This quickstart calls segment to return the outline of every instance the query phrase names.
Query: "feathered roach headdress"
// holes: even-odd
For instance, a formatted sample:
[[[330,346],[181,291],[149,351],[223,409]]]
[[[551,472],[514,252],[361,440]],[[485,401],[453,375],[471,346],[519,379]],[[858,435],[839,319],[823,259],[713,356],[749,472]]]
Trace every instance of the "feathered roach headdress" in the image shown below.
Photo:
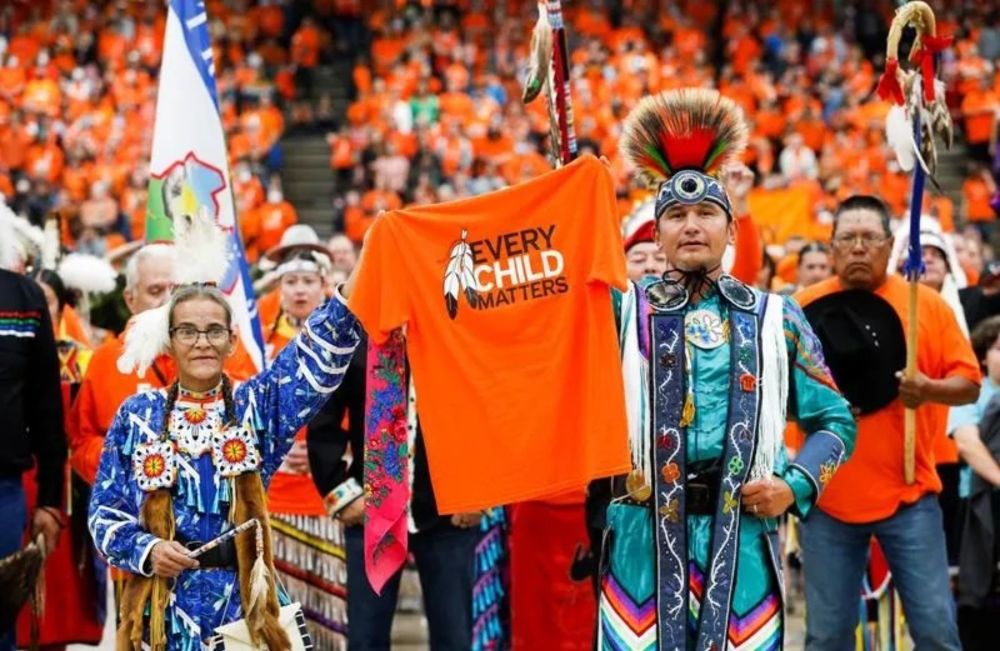
[[[224,277],[227,265],[227,235],[204,209],[200,215],[181,215],[173,219],[175,258],[175,289],[189,284],[218,284]],[[136,370],[142,377],[158,356],[166,352],[169,342],[169,316],[171,301],[162,306],[145,311],[133,317],[126,333],[123,352],[117,362],[118,370],[124,374],[129,374]]]
[[[622,152],[651,186],[658,188],[655,205],[655,218],[659,218],[667,208],[680,203],[690,205],[708,201],[718,204],[732,217],[729,198],[722,184],[715,176],[725,164],[737,160],[747,146],[748,132],[741,110],[737,104],[714,90],[687,88],[665,92],[644,98],[626,119],[620,147]]]

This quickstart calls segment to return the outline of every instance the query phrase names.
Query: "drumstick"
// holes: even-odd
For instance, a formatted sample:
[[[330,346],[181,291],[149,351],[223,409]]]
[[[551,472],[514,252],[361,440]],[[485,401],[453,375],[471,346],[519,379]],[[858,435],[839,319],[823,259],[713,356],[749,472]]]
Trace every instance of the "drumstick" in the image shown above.
[[[246,521],[233,529],[224,533],[187,554],[189,558],[195,558],[211,550],[242,532],[254,526],[259,526],[258,520],[254,518]]]

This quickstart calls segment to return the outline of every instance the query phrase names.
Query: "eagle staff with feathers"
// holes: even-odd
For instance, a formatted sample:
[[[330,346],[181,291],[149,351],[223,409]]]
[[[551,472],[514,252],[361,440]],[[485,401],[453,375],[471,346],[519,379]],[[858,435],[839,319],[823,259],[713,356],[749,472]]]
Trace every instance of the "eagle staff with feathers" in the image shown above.
[[[820,345],[797,305],[790,299],[756,290],[722,271],[725,246],[735,238],[733,206],[718,173],[744,153],[748,131],[739,106],[712,89],[681,89],[644,98],[626,119],[621,146],[623,155],[655,190],[655,236],[669,262],[666,273],[633,282],[627,292],[612,295],[618,318],[632,463],[630,474],[610,480],[605,535],[607,542],[600,577],[598,649],[769,649],[781,647],[784,628],[781,588],[768,559],[780,558],[776,520],[788,510],[803,516],[815,503],[826,482],[852,450],[856,430],[849,406],[834,385],[819,353]],[[794,466],[790,466],[782,439],[787,417],[795,418],[808,435]]]
[[[910,283],[908,310],[909,326],[907,333],[907,364],[903,375],[911,380],[917,372],[917,334],[918,330],[917,293],[920,278],[924,271],[920,238],[920,223],[926,177],[940,190],[934,176],[937,166],[937,138],[943,138],[949,150],[953,143],[953,126],[945,98],[945,85],[935,77],[937,55],[951,44],[951,37],[937,35],[934,12],[928,4],[919,0],[908,3],[897,9],[888,34],[886,66],[877,88],[878,96],[894,104],[888,113],[886,127],[887,141],[893,149],[902,170],[913,173],[909,221],[909,243],[904,272]],[[905,411],[904,447],[904,476],[908,485],[915,482],[916,411],[908,407]],[[899,63],[899,46],[904,30],[909,27],[916,29],[916,37],[911,46],[909,60],[915,67],[911,70],[904,70]]]
[[[343,299],[355,282],[350,277],[340,295],[314,310],[293,342],[282,351],[268,369],[236,387],[222,369],[236,342],[232,309],[217,284],[225,273],[226,237],[207,213],[191,214],[180,201],[171,212],[178,258],[186,261],[167,305],[138,314],[131,325],[118,364],[123,373],[144,372],[159,355],[170,354],[177,366],[178,380],[167,389],[136,393],[122,404],[108,433],[90,503],[88,526],[99,551],[115,566],[131,573],[122,595],[117,649],[162,649],[227,648],[234,643],[273,649],[298,649],[309,644],[300,608],[281,602],[275,583],[265,489],[301,429],[339,385],[359,339],[359,326]],[[191,551],[252,521],[261,524],[193,558]]]

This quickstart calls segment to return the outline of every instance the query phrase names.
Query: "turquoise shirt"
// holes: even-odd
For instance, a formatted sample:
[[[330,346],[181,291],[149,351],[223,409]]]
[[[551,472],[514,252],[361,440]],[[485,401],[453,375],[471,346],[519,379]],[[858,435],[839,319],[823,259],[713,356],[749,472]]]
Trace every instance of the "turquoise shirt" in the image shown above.
[[[790,417],[799,422],[805,432],[830,431],[842,437],[849,455],[853,447],[855,424],[847,404],[834,388],[822,359],[809,359],[810,351],[803,343],[802,325],[797,318],[801,313],[789,299],[785,299],[784,328],[789,350],[790,374],[789,391]],[[687,462],[712,461],[722,456],[729,409],[731,347],[728,342],[718,347],[706,350],[688,343],[687,350],[691,371],[695,411],[693,420],[686,430]],[[741,616],[778,588],[766,537],[770,533],[777,531],[777,519],[745,516],[741,525],[739,558],[732,605],[734,614]],[[783,448],[774,472],[788,483],[795,497],[795,510],[802,516],[807,515],[817,497],[813,483],[797,467],[789,467],[789,460]],[[708,567],[713,517],[709,516],[691,516],[688,520],[688,557],[703,573]],[[688,306],[684,311],[707,310],[718,314],[724,323],[728,321],[729,310],[716,291],[711,291],[697,303]]]
[[[948,429],[949,436],[953,436],[956,429],[963,426],[978,426],[985,412],[987,405],[1000,389],[989,377],[984,377],[979,396],[976,402],[956,407],[952,407],[949,412]],[[962,466],[960,473],[959,496],[963,498],[969,497],[972,474],[972,470],[967,466]]]

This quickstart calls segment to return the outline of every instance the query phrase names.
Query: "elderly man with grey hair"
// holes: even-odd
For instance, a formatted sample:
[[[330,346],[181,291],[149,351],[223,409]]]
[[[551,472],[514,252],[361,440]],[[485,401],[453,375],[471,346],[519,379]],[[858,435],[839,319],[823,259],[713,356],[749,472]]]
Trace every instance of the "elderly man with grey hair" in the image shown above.
[[[99,462],[105,436],[121,403],[135,393],[151,388],[167,387],[174,377],[174,368],[167,358],[158,359],[142,378],[134,373],[122,374],[115,363],[123,351],[125,332],[105,342],[95,350],[73,407],[73,415],[76,425],[71,442],[73,469],[89,483],[93,483]],[[149,244],[141,248],[128,260],[125,270],[126,284],[123,295],[126,305],[133,315],[158,307],[168,300],[174,281],[175,256],[173,246],[168,244]]]

